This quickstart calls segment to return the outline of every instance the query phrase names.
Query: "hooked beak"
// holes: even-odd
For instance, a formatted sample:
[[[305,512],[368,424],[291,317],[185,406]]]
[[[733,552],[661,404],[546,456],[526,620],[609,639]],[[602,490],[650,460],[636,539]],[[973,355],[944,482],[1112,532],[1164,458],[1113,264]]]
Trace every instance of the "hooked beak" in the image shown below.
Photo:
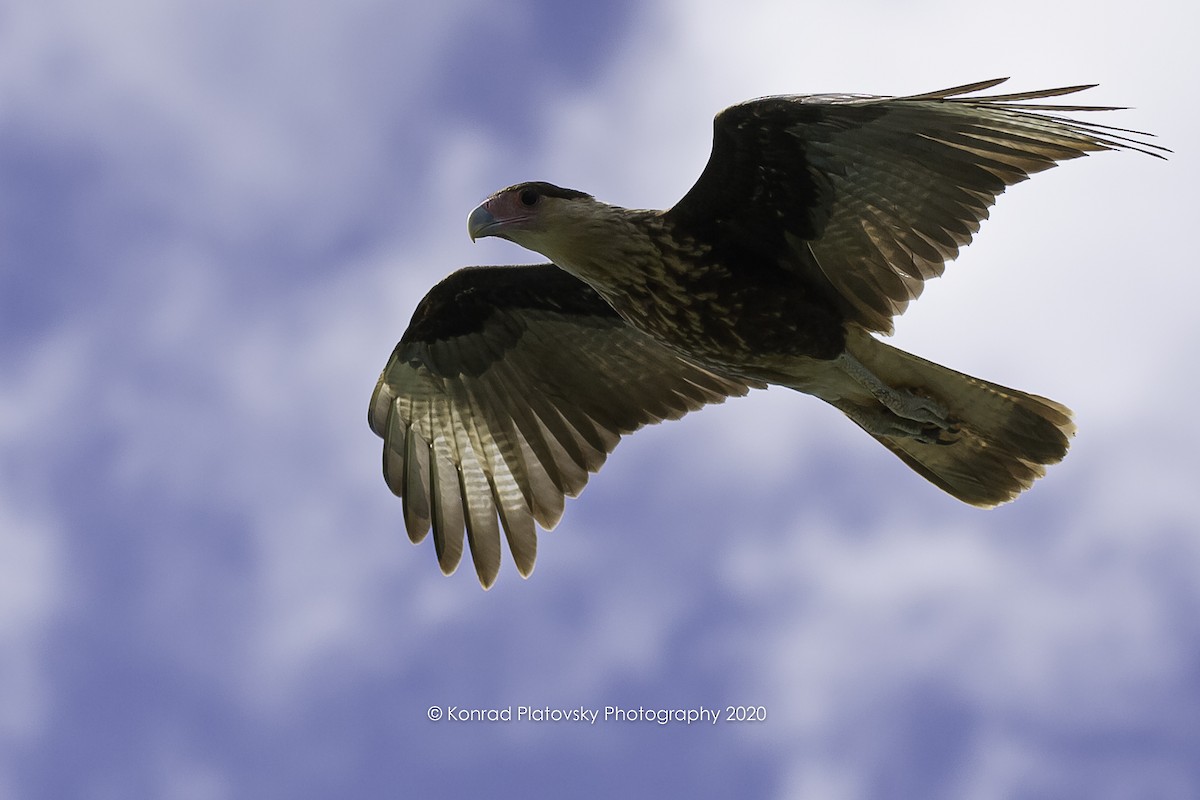
[[[487,207],[489,203],[485,202],[474,209],[468,217],[467,223],[469,236],[473,242],[479,238],[494,235],[496,230],[501,224]]]

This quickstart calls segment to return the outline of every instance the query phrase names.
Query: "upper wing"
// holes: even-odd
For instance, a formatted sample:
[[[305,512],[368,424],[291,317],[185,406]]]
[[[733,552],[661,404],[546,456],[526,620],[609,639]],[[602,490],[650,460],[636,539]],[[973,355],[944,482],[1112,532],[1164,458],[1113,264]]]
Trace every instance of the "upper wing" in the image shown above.
[[[1000,84],[1001,79],[919,95],[895,98],[831,95],[762,98],[734,106],[716,116],[713,152],[699,180],[666,218],[700,240],[713,241],[725,236],[751,243],[758,252],[774,252],[781,261],[832,287],[847,317],[872,330],[891,332],[893,319],[971,238],[1003,189],[1061,161],[1099,150],[1129,148],[1156,155],[1165,149],[1121,134],[1139,134],[1059,116],[1064,112],[1106,110],[1102,107],[1026,104],[1015,102],[1064,95],[1091,87],[1080,86],[1004,95],[959,97]]]
[[[368,416],[372,430],[384,439],[383,472],[390,489],[403,498],[405,523],[411,540],[418,543],[432,527],[439,566],[449,575],[461,559],[464,526],[478,577],[486,589],[495,580],[500,563],[500,525],[522,575],[532,572],[536,551],[536,523],[549,530],[562,516],[564,495],[576,496],[625,433],[750,390],[747,383],[713,374],[684,360],[627,324],[588,285],[550,264],[519,267],[476,267],[459,270],[433,288],[420,304],[376,385]]]

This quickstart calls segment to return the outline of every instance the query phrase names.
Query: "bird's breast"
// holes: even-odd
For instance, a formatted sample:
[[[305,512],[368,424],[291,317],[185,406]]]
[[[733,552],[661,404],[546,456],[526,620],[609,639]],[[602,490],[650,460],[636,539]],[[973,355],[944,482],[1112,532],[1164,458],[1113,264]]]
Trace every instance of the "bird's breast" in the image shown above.
[[[743,370],[756,364],[777,363],[780,357],[834,358],[844,350],[844,325],[840,315],[809,296],[798,286],[789,286],[786,281],[760,282],[721,263],[666,258],[643,266],[637,279],[603,293],[624,320],[694,361],[716,367]]]

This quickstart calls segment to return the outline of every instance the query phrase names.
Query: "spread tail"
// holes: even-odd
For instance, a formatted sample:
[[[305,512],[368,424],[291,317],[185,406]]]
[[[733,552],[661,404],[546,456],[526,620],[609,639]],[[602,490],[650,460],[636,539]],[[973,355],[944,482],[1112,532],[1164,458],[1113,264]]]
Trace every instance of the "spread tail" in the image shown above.
[[[887,434],[864,423],[865,416],[847,414],[918,473],[958,499],[977,506],[993,506],[1013,499],[1045,474],[1046,466],[1060,461],[1065,455],[1075,429],[1069,409],[1054,401],[971,377],[899,350],[864,333],[849,339],[847,352],[887,386],[904,395],[930,400],[944,408],[947,425],[931,430],[933,435]]]

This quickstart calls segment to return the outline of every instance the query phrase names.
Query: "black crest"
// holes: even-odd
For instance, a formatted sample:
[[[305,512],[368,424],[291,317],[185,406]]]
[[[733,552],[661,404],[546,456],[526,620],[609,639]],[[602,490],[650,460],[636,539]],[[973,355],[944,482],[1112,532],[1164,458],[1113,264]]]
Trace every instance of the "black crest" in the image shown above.
[[[578,190],[562,187],[543,181],[531,181],[513,185],[496,194],[502,194],[515,191],[520,192],[531,191],[542,197],[551,197],[570,200],[577,199],[592,199],[592,195]]]

